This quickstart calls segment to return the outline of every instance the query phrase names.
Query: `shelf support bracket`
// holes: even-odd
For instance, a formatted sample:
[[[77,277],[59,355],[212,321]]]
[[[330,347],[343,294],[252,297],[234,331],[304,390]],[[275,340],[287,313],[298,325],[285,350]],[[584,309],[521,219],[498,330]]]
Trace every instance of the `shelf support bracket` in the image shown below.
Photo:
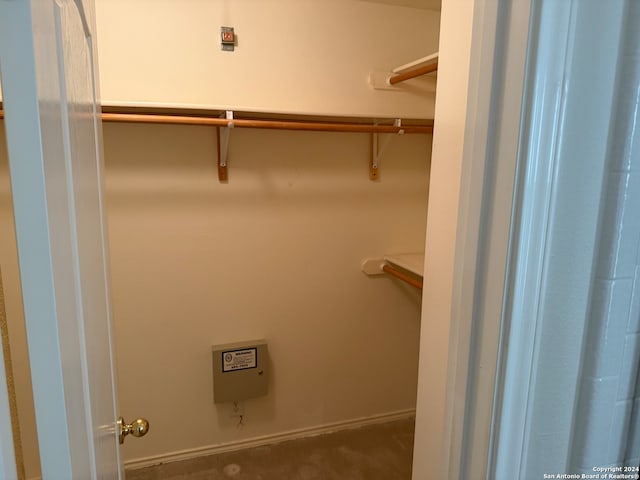
[[[379,179],[378,165],[379,157],[379,138],[377,133],[371,133],[371,144],[370,169],[369,176],[371,181],[375,181]]]
[[[222,127],[216,127],[217,141],[218,165],[218,178],[220,182],[227,183],[228,181],[228,170],[227,166],[228,160],[228,154],[230,135],[231,130],[234,126],[233,117],[233,111],[227,110],[224,115],[228,122],[226,126]]]
[[[371,139],[372,143],[370,163],[370,171],[369,176],[371,181],[375,181],[379,180],[380,168],[380,161],[383,154],[389,143],[391,136],[387,135],[381,143],[380,140],[380,133],[372,133]],[[404,131],[401,127],[401,119],[397,118],[394,123],[394,126],[399,128],[398,134],[403,136]]]
[[[416,272],[410,271],[406,271],[402,268],[397,268],[394,264],[387,261],[383,258],[366,258],[361,265],[362,271],[369,276],[375,276],[385,274],[390,275],[403,281],[416,288],[421,289],[423,288],[423,279],[421,275],[417,275]]]

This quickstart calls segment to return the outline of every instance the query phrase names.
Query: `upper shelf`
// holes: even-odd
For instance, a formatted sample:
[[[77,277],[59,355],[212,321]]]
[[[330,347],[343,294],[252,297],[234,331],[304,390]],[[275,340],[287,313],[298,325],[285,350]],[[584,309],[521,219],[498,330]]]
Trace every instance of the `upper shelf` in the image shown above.
[[[258,112],[228,111],[217,109],[178,108],[170,107],[142,107],[102,105],[102,122],[165,124],[204,125],[219,127],[229,127],[336,132],[367,133],[432,133],[434,121],[415,118],[398,118],[339,116],[298,115]],[[0,119],[4,118],[3,104],[0,100]]]
[[[436,52],[392,69],[390,72],[386,71],[375,71],[370,74],[369,81],[370,85],[376,90],[391,90],[402,91],[398,87],[399,84],[408,80],[424,76],[428,74],[437,72],[439,54]],[[423,83],[424,93],[435,93],[435,78],[427,77]]]
[[[432,65],[438,63],[439,54],[440,53],[436,52],[426,56],[400,66],[393,69],[392,72],[396,74],[401,74],[416,70],[420,68]]]
[[[364,273],[368,275],[377,275],[386,273],[407,283],[417,288],[422,289],[423,285],[424,261],[424,253],[408,253],[404,254],[385,255],[383,258],[369,258],[364,260],[361,265]]]
[[[379,160],[382,153],[378,146],[378,134],[382,133],[403,135],[412,133],[421,134],[430,134],[433,130],[433,122],[413,119],[393,119],[393,123],[389,123],[389,119],[383,119],[344,117],[328,117],[292,115],[260,114],[245,112],[193,109],[144,108],[103,106],[101,116],[102,122],[190,125],[196,125],[216,127],[218,166],[218,177],[221,182],[228,182],[228,171],[227,160],[231,128],[246,128],[326,132],[371,133],[371,140],[369,178],[374,181],[379,179]],[[4,112],[0,101],[0,119],[4,119]]]
[[[143,123],[196,124],[223,127],[238,127],[317,131],[331,131],[373,133],[431,133],[433,128],[433,120],[414,118],[396,118],[353,116],[331,116],[284,114],[272,112],[254,112],[231,110],[164,107],[102,105],[102,120],[109,122]]]
[[[389,263],[397,266],[415,274],[423,278],[424,270],[424,253],[409,253],[407,254],[384,255],[384,260]]]

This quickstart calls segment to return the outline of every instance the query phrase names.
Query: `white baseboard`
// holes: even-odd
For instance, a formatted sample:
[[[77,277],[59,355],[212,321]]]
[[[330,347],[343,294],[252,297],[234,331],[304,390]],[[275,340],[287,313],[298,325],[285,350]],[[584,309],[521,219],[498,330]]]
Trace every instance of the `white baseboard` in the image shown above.
[[[315,436],[354,428],[406,419],[415,416],[415,409],[410,409],[355,419],[300,429],[242,440],[174,452],[131,460],[125,462],[125,469],[135,469],[196,458],[200,457],[279,443],[286,441]]]

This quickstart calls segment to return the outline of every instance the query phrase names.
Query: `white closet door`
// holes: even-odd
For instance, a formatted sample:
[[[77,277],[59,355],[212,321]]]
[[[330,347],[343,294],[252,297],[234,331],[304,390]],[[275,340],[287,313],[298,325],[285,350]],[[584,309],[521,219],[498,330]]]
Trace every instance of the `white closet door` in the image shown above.
[[[123,479],[116,429],[116,408],[102,196],[102,151],[94,51],[94,14],[92,1],[52,0],[0,1],[0,60],[20,268],[43,479]]]

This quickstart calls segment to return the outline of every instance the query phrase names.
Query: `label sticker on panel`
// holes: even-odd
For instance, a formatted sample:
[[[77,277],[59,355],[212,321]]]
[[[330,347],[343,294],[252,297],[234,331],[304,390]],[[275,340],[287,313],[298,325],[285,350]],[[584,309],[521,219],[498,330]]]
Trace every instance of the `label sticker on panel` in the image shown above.
[[[226,351],[222,353],[223,357],[223,372],[226,372],[239,370],[255,368],[257,367],[257,348],[246,349],[231,351]]]

